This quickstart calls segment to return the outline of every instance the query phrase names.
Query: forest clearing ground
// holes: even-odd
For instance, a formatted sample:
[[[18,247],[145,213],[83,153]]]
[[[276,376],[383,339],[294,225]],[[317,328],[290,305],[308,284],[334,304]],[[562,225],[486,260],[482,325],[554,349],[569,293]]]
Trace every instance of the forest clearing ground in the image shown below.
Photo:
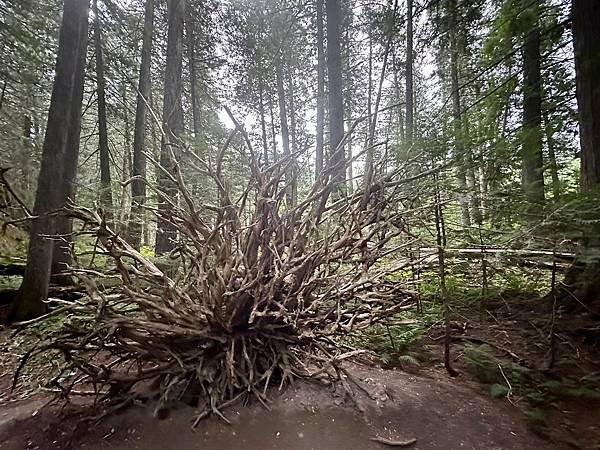
[[[23,401],[0,407],[0,416],[15,415],[13,420],[2,419],[0,423],[0,441],[6,449],[114,448],[119,449],[235,449],[241,446],[246,449],[376,449],[385,447],[369,439],[378,436],[394,441],[417,438],[414,448],[425,449],[482,448],[509,448],[520,449],[543,448],[547,444],[528,430],[525,421],[511,406],[478,394],[461,383],[457,384],[437,372],[426,376],[416,376],[395,370],[357,366],[351,370],[375,396],[375,400],[360,399],[358,408],[326,388],[303,382],[297,383],[274,398],[270,412],[256,402],[246,407],[241,405],[228,409],[226,413],[233,425],[227,425],[214,417],[202,422],[194,432],[190,427],[191,409],[187,407],[171,411],[169,417],[160,421],[154,418],[148,408],[134,408],[108,418],[96,426],[81,419],[91,412],[87,402],[65,409],[61,415],[59,406],[51,406],[40,410],[40,399]]]
[[[593,395],[595,391],[571,391],[566,395],[558,395],[557,386],[565,388],[564,379],[580,379],[581,375],[597,373],[597,348],[559,328],[555,369],[530,377],[532,381],[562,380],[552,390],[535,387],[515,378],[508,368],[504,374],[512,389],[495,399],[489,394],[493,379],[486,380],[486,365],[500,361],[503,367],[512,359],[508,352],[519,358],[513,363],[537,373],[536,368],[543,366],[547,350],[539,330],[543,325],[534,323],[527,311],[536,305],[535,301],[510,299],[511,304],[488,302],[482,315],[470,308],[455,311],[465,321],[455,325],[456,340],[452,348],[455,367],[462,373],[457,379],[450,379],[441,366],[441,342],[438,328],[432,328],[428,336],[411,345],[424,363],[408,372],[395,369],[385,370],[367,360],[365,365],[353,365],[351,371],[374,396],[374,400],[359,398],[358,406],[327,387],[299,382],[280,394],[274,392],[271,412],[254,402],[246,406],[238,405],[225,411],[233,425],[228,425],[215,418],[204,420],[194,432],[189,427],[194,410],[188,406],[172,410],[167,418],[159,421],[152,416],[150,407],[134,407],[96,424],[85,421],[85,417],[96,414],[91,397],[83,397],[63,410],[60,405],[42,406],[52,398],[50,394],[26,388],[36,383],[35,373],[28,374],[27,383],[19,386],[15,394],[9,393],[15,359],[7,350],[8,329],[1,332],[2,370],[0,381],[0,442],[5,449],[115,448],[120,449],[234,449],[243,445],[245,449],[373,449],[386,447],[368,439],[377,436],[394,441],[416,438],[418,442],[412,447],[421,449],[486,448],[528,449],[535,448],[597,448],[600,441],[600,400]],[[490,343],[493,360],[474,370],[472,350],[480,344],[479,340]],[[539,397],[534,405],[531,398],[536,391]]]

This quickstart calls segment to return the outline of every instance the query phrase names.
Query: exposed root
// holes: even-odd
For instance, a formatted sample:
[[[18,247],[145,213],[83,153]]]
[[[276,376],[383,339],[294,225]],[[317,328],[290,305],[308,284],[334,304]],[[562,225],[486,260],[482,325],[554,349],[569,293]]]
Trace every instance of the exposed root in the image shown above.
[[[348,197],[340,195],[332,201],[328,172],[316,182],[302,203],[285,205],[288,186],[283,180],[289,161],[284,160],[268,168],[261,168],[251,159],[251,182],[236,202],[221,172],[205,165],[206,174],[214,179],[219,192],[220,205],[197,205],[191,197],[178,170],[173,175],[184,203],[155,213],[179,232],[173,251],[158,264],[136,251],[95,212],[82,208],[71,209],[69,214],[85,222],[87,231],[92,229],[104,253],[110,256],[122,282],[110,296],[96,282],[103,273],[75,267],[72,272],[86,285],[89,298],[67,307],[73,319],[39,346],[61,351],[65,359],[63,394],[92,389],[108,399],[126,399],[108,409],[112,411],[131,404],[140,388],[153,392],[157,414],[170,403],[183,401],[199,408],[194,425],[211,413],[227,421],[222,411],[238,399],[252,397],[268,408],[268,386],[283,387],[296,378],[328,377],[332,383],[339,382],[350,392],[349,384],[360,385],[339,364],[363,352],[345,351],[339,344],[347,334],[362,332],[377,323],[387,324],[397,313],[414,305],[415,294],[404,286],[387,278],[390,273],[412,264],[408,261],[387,269],[377,261],[403,247],[405,241],[414,241],[414,235],[405,237],[403,217],[395,210],[397,186],[391,175]],[[247,205],[251,196],[256,207],[250,213]]]

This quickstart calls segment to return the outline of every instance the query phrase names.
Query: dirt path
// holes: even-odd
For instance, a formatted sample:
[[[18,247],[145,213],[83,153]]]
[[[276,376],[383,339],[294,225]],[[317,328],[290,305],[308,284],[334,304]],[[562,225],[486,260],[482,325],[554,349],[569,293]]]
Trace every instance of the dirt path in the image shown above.
[[[383,449],[384,445],[371,441],[371,437],[378,436],[395,441],[416,438],[418,442],[410,448],[423,449],[525,449],[548,448],[549,444],[528,431],[520,413],[504,403],[483,397],[470,388],[443,378],[416,377],[402,372],[370,368],[355,368],[354,373],[375,394],[376,400],[361,400],[358,408],[349,406],[342,397],[333,394],[325,388],[300,382],[275,398],[270,412],[259,405],[240,406],[227,410],[227,416],[232,422],[231,427],[216,419],[205,420],[192,432],[190,428],[191,408],[184,408],[171,412],[168,418],[159,422],[146,408],[131,409],[94,426],[81,421],[81,412],[61,418],[56,408],[37,410],[39,403],[14,404],[0,409],[0,447],[6,450],[79,448],[92,449],[141,449],[148,450],[227,449],[264,450],[272,449],[317,450]],[[16,416],[12,421],[5,415]]]

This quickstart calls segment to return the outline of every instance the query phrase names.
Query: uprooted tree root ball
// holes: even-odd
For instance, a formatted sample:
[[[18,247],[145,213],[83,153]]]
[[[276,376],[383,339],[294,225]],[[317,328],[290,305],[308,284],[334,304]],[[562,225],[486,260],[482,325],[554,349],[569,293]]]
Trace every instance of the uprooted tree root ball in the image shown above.
[[[63,307],[49,314],[68,310],[73,320],[38,345],[34,352],[52,349],[62,351],[66,364],[56,382],[66,397],[79,386],[92,386],[99,397],[110,400],[114,408],[131,403],[142,384],[156,389],[158,412],[168,403],[183,400],[199,406],[197,421],[213,413],[225,419],[222,409],[247,394],[267,404],[267,388],[272,385],[282,386],[293,379],[322,377],[350,389],[351,378],[339,363],[363,352],[344,345],[344,338],[361,332],[378,323],[389,323],[400,310],[414,307],[414,293],[388,276],[409,263],[377,264],[384,257],[392,257],[414,239],[406,230],[401,216],[387,205],[398,205],[394,198],[398,190],[397,173],[382,178],[367,189],[350,195],[334,190],[329,171],[322,174],[302,203],[291,203],[285,178],[290,158],[263,169],[253,160],[249,161],[253,176],[242,196],[235,203],[220,172],[196,157],[195,162],[218,185],[220,202],[219,206],[197,205],[189,194],[177,165],[168,174],[183,201],[154,211],[178,235],[176,247],[161,264],[143,256],[112,230],[101,215],[85,208],[72,208],[68,213],[82,222],[114,264],[106,272],[81,267],[71,269],[86,285],[90,298]],[[99,287],[99,279],[118,276],[118,285],[110,290]],[[249,215],[246,200],[255,195],[256,209]]]

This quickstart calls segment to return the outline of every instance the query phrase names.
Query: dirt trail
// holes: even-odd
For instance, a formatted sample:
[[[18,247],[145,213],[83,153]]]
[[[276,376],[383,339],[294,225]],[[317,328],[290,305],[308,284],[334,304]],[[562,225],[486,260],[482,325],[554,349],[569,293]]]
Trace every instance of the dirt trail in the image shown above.
[[[92,449],[141,449],[148,450],[227,449],[263,450],[276,449],[355,450],[387,448],[369,438],[377,436],[396,441],[417,438],[414,449],[526,449],[547,448],[549,444],[528,431],[520,413],[504,403],[487,398],[466,386],[441,378],[416,377],[402,372],[370,368],[356,368],[354,372],[375,396],[375,400],[361,400],[357,409],[325,388],[310,384],[298,383],[275,398],[270,412],[259,405],[231,408],[225,412],[233,424],[229,426],[216,419],[205,420],[195,431],[190,430],[191,407],[175,410],[164,420],[155,420],[147,408],[134,408],[95,425],[80,421],[81,415],[60,418],[56,408],[46,408],[36,413],[39,403],[25,404],[0,407],[0,447],[6,450],[79,448]],[[12,420],[6,420],[6,414],[19,416]]]

